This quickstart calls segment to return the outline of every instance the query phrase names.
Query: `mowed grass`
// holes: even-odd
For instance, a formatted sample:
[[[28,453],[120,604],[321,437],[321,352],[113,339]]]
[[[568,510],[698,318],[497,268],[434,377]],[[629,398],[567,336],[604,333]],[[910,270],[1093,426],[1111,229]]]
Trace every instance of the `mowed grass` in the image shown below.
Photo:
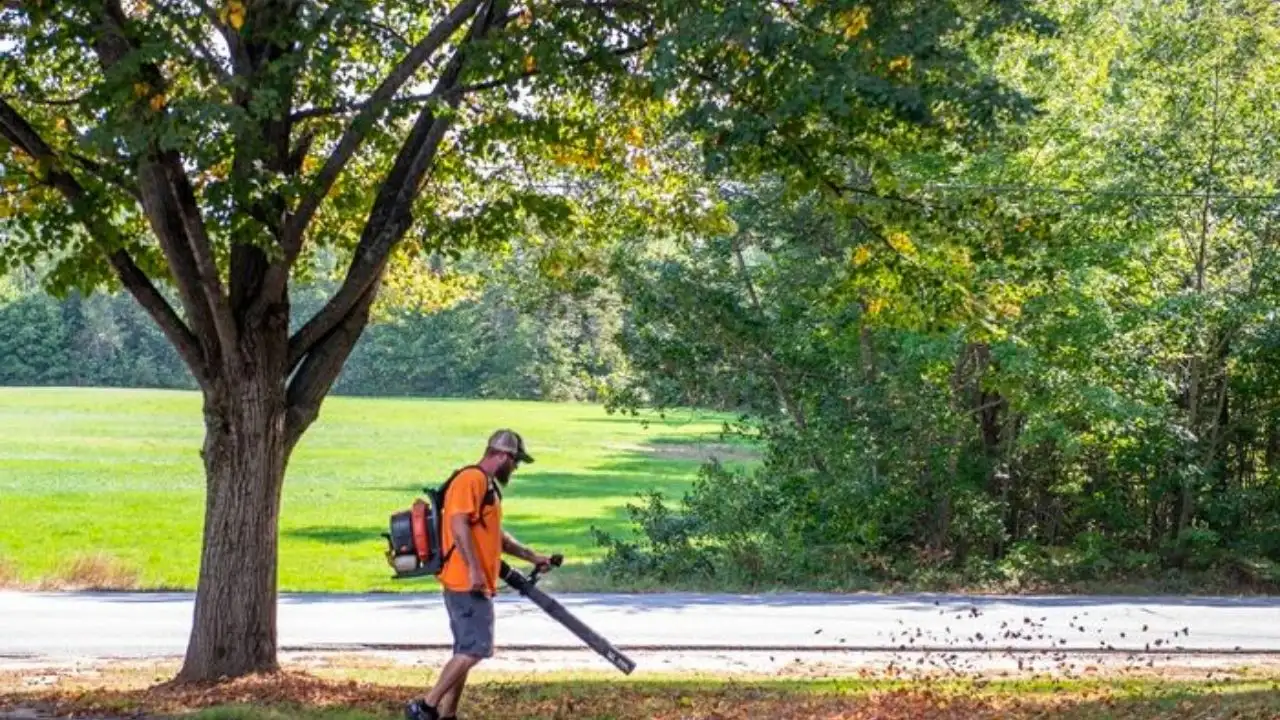
[[[590,527],[629,532],[625,506],[644,490],[655,489],[677,499],[695,476],[700,461],[717,450],[718,420],[704,415],[648,420],[611,416],[598,406],[585,404],[331,397],[291,458],[282,500],[279,579],[281,591],[370,591],[423,590],[431,580],[393,581],[383,555],[389,514],[408,507],[424,486],[439,484],[454,468],[478,460],[491,430],[510,426],[523,434],[536,463],[520,468],[506,493],[505,526],[527,545],[566,554],[567,574],[600,556]],[[200,455],[203,433],[200,396],[196,393],[134,390],[0,388],[0,583],[29,587],[82,584],[144,588],[193,589],[197,578],[204,508],[204,475]]]

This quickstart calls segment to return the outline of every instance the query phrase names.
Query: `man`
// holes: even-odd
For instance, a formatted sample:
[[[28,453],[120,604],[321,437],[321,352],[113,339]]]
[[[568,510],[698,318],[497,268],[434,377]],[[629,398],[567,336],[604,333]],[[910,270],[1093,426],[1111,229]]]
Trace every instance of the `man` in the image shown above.
[[[499,430],[490,437],[484,457],[475,465],[464,469],[455,476],[445,495],[441,523],[441,545],[446,554],[440,580],[454,640],[453,657],[446,663],[435,685],[425,697],[409,703],[405,712],[407,720],[453,720],[469,671],[483,659],[492,656],[494,639],[494,597],[496,593],[502,553],[510,554],[534,564],[545,572],[550,566],[550,558],[526,548],[501,528],[503,490],[520,464],[533,462],[520,435],[510,430]]]

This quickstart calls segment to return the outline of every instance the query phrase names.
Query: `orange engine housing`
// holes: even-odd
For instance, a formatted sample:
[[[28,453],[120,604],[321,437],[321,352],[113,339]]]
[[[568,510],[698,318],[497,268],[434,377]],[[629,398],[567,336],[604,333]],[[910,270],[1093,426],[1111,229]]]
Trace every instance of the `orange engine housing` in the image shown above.
[[[419,498],[413,504],[411,508],[411,528],[415,549],[420,562],[425,562],[429,551],[427,527],[427,504]]]

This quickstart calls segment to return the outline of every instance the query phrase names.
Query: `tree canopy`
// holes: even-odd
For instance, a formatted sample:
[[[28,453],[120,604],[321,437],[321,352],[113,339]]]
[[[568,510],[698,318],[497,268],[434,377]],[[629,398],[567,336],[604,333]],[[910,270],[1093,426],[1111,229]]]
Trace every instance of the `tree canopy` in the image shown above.
[[[0,6],[0,101],[1,269],[39,264],[52,291],[120,286],[133,295],[176,349],[205,395],[208,498],[200,583],[184,678],[210,678],[275,667],[274,573],[279,490],[290,453],[311,423],[368,321],[379,293],[410,302],[439,298],[456,279],[450,262],[506,252],[537,256],[548,276],[572,283],[601,247],[649,227],[677,235],[724,219],[719,183],[777,174],[794,190],[818,188],[841,195],[893,196],[904,176],[881,163],[885,148],[910,144],[935,152],[985,141],[1002,122],[1026,116],[1029,104],[994,80],[983,54],[1018,34],[1044,28],[1018,1],[916,0],[871,3],[794,0],[485,0],[311,4],[297,0],[78,0],[66,3],[13,0]],[[327,273],[339,282],[332,296],[297,328],[290,321],[290,284]]]
[[[876,156],[898,181],[892,194],[787,194],[768,182],[736,188],[729,230],[619,258],[619,289],[636,318],[623,335],[634,376],[613,400],[621,408],[694,404],[734,411],[743,419],[735,429],[764,441],[764,467],[748,473],[713,465],[683,506],[671,509],[657,498],[636,508],[640,539],[606,538],[614,570],[669,579],[748,578],[751,582],[846,588],[877,580],[1022,587],[1103,580],[1184,578],[1183,572],[1270,588],[1280,581],[1280,421],[1275,368],[1280,159],[1276,138],[1280,20],[1275,4],[1063,0],[1038,6],[1058,23],[1056,34],[1016,35],[978,55],[1000,83],[1035,101],[1036,114],[980,144],[887,143]]]

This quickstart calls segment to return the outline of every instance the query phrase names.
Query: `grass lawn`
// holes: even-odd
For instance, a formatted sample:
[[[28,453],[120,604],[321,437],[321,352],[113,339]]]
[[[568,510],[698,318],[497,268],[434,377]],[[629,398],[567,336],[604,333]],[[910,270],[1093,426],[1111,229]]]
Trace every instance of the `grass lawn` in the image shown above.
[[[694,476],[700,459],[717,450],[718,420],[707,414],[642,423],[587,404],[331,397],[293,456],[285,482],[281,522],[280,587],[282,591],[423,590],[431,581],[394,582],[383,556],[388,515],[409,506],[424,485],[440,483],[455,468],[478,459],[489,432],[505,425],[520,430],[537,462],[518,471],[507,493],[506,525],[519,539],[540,549],[565,553],[567,565],[558,582],[570,584],[583,563],[600,556],[590,534],[590,526],[626,531],[625,505],[650,487],[677,498]],[[203,471],[199,454],[203,433],[199,394],[167,391],[0,388],[0,584],[55,587],[93,578],[118,587],[193,589],[197,578],[204,502]]]

